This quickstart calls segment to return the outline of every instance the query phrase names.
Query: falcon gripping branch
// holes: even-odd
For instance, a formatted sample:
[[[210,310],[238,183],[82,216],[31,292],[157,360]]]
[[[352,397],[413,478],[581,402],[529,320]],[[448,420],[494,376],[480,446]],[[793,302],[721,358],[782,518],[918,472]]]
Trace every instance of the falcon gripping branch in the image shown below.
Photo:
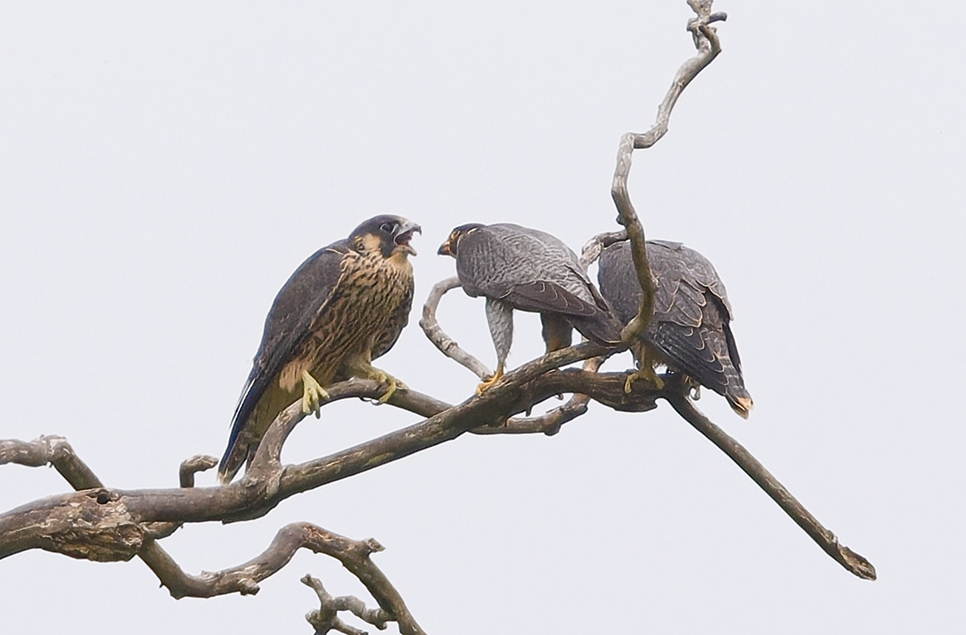
[[[244,462],[250,461],[271,422],[301,394],[303,412],[319,414],[319,404],[329,398],[324,387],[354,377],[373,379],[388,386],[380,401],[386,401],[401,383],[370,363],[390,350],[407,324],[414,292],[413,271],[407,256],[417,253],[409,244],[415,232],[422,232],[419,226],[401,217],[384,215],[365,220],[348,237],[323,248],[308,258],[292,275],[279,292],[267,316],[263,336],[234,415],[228,446],[218,468],[220,481],[229,483]]]
[[[653,315],[639,342],[631,347],[640,370],[627,378],[624,390],[629,390],[635,378],[644,378],[660,386],[660,379],[654,374],[654,364],[665,364],[670,370],[682,373],[724,397],[737,414],[746,419],[753,406],[752,398],[745,388],[738,351],[730,326],[732,314],[724,286],[712,264],[699,253],[678,243],[653,240],[646,242],[647,255],[656,284],[656,290]],[[642,293],[633,262],[629,243],[623,240],[608,247],[600,255],[598,277],[601,292],[624,323],[629,322],[639,310]]]
[[[471,297],[485,296],[487,321],[497,355],[497,368],[493,376],[478,387],[477,392],[481,393],[501,378],[512,341],[512,309],[540,313],[547,353],[571,345],[573,328],[592,341],[608,346],[619,344],[622,326],[604,299],[584,272],[575,253],[557,238],[544,232],[511,224],[482,225],[473,223],[456,227],[437,253],[454,257],[457,262],[457,274],[464,290]]]

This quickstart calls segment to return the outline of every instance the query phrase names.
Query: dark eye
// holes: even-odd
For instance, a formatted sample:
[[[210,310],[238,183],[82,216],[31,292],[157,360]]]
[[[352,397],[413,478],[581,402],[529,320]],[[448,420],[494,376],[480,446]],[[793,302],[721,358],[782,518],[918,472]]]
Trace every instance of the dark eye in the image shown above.
[[[394,229],[394,225],[393,223],[385,222],[387,223],[383,223],[380,227],[380,230],[387,233],[392,233]]]

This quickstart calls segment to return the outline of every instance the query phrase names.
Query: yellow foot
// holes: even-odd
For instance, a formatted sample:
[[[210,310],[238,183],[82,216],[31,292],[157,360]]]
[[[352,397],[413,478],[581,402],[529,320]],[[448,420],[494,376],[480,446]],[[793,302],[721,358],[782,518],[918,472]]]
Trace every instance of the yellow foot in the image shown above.
[[[362,379],[370,379],[388,387],[387,391],[377,399],[378,403],[386,403],[398,389],[405,390],[409,389],[404,383],[383,371],[373,367],[366,361],[357,360],[349,366],[350,373],[355,377]]]
[[[504,370],[501,364],[491,377],[487,379],[477,386],[476,393],[478,396],[483,394],[483,392],[487,390],[502,378]]]
[[[624,392],[629,393],[632,391],[634,382],[640,379],[644,380],[658,390],[664,389],[664,382],[654,371],[649,365],[635,372],[628,374],[625,380],[624,387]]]
[[[303,382],[302,410],[304,414],[315,413],[316,418],[320,418],[320,407],[321,403],[329,400],[329,395],[307,370],[303,370],[301,377]]]
[[[402,382],[390,375],[378,369],[372,368],[372,372],[370,378],[380,383],[388,386],[387,390],[383,395],[379,397],[377,401],[382,404],[386,403],[390,399],[397,389],[407,390],[407,386]]]

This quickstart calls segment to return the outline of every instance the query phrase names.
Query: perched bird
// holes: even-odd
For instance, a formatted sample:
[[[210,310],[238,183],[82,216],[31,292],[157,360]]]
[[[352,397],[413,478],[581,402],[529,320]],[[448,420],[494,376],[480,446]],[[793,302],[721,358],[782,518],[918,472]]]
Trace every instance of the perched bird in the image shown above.
[[[467,224],[455,228],[439,249],[438,254],[453,256],[457,262],[457,273],[465,292],[472,297],[484,296],[486,300],[486,316],[497,355],[497,368],[493,376],[478,387],[478,394],[499,380],[504,371],[505,363],[512,341],[512,309],[540,313],[547,353],[571,345],[573,327],[589,339],[604,345],[619,344],[622,326],[583,270],[576,255],[560,240],[544,232],[511,224]]]
[[[746,419],[753,406],[752,398],[745,388],[738,351],[730,326],[732,313],[724,285],[710,262],[699,253],[678,243],[652,240],[646,242],[647,257],[656,283],[656,290],[653,315],[638,344],[631,347],[640,370],[628,378],[625,389],[629,391],[633,380],[643,376],[660,386],[661,382],[654,373],[654,365],[663,364],[723,396],[738,415]],[[626,324],[637,314],[642,298],[642,292],[632,260],[630,244],[623,240],[604,249],[599,260],[598,280],[602,294],[610,303],[618,317]]]
[[[388,400],[400,382],[370,365],[372,361],[389,351],[408,322],[414,290],[412,267],[407,257],[416,253],[409,243],[415,232],[422,232],[419,226],[401,217],[384,215],[365,220],[347,238],[322,248],[307,259],[281,288],[266,318],[263,337],[233,417],[229,443],[219,466],[219,479],[229,483],[244,462],[251,460],[264,433],[279,413],[301,395],[303,412],[319,414],[319,404],[329,398],[324,387],[351,377],[370,378],[389,386],[381,401]]]

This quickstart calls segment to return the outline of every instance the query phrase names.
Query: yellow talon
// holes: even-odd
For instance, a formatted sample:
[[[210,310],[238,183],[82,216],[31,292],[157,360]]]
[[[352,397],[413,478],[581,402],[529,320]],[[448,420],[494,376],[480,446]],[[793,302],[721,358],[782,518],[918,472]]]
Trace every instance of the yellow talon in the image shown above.
[[[320,407],[321,403],[329,400],[329,395],[307,370],[303,370],[301,375],[303,383],[302,410],[305,415],[315,412],[316,418],[320,418]]]
[[[648,365],[635,372],[628,374],[624,383],[624,393],[631,393],[633,388],[633,383],[639,379],[643,379],[654,386],[658,390],[664,389],[664,382],[654,371],[652,367]]]
[[[382,371],[377,371],[378,377],[372,377],[382,384],[388,385],[388,390],[381,396],[377,400],[380,404],[384,404],[390,399],[397,389],[408,389],[402,382]]]
[[[501,379],[504,373],[503,365],[500,365],[492,376],[478,385],[476,389],[476,393],[478,396],[491,387]]]
[[[623,390],[625,394],[632,392],[632,386],[634,381],[637,377],[636,373],[629,373],[625,379]]]
[[[397,390],[408,390],[407,386],[402,382],[385,372],[373,367],[365,359],[359,359],[354,361],[349,367],[352,376],[364,379],[370,379],[384,385],[388,386],[388,390],[377,399],[378,403],[383,404],[387,402]]]

